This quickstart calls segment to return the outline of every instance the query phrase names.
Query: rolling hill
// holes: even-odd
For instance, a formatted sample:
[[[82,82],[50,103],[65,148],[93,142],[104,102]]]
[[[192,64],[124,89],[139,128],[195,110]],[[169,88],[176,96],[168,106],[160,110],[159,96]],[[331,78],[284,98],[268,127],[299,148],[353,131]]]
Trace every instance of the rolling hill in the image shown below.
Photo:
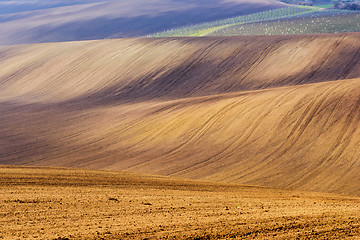
[[[360,34],[339,34],[333,35],[280,36],[268,37],[233,37],[132,39],[55,43],[0,47],[0,123],[0,164],[67,167],[119,170],[214,181],[359,195],[359,177],[360,159],[358,155],[360,143],[359,133],[360,79]]]
[[[4,45],[28,43],[51,42],[85,40],[142,36],[152,33],[177,27],[210,21],[288,6],[275,0],[200,0],[195,2],[188,0],[124,0],[120,1],[112,0],[96,0],[86,1],[82,0],[72,1],[65,0],[49,1],[16,1],[0,1],[0,45]]]

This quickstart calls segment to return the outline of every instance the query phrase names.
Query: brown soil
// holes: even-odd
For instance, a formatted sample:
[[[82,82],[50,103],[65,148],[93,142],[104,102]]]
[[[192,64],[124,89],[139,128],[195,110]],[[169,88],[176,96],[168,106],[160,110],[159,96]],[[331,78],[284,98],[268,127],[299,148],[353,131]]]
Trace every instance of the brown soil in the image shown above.
[[[92,107],[96,104],[118,104],[122,102],[156,99],[172,99],[277,87],[356,78],[360,78],[360,33],[348,34],[296,36],[231,37],[137,39],[110,40],[42,44],[7,47],[0,47],[0,85],[0,99],[4,101],[13,99],[34,102],[84,101],[85,107]]]
[[[330,194],[317,193],[225,184],[202,182],[126,173],[99,171],[45,168],[0,167],[0,239],[159,239],[274,239],[359,239],[355,237],[360,235],[359,198]]]
[[[360,34],[340,34],[336,35],[270,37],[134,39],[42,44],[0,48],[0,165],[25,165],[34,167],[0,167],[0,239],[36,238],[41,239],[152,239],[160,238],[183,239],[270,239],[310,239],[356,239],[360,234],[359,218],[360,164]],[[90,169],[125,170],[132,173],[85,170]],[[80,170],[60,168],[39,168],[39,166],[84,168]],[[234,184],[263,185],[270,188],[239,185]],[[173,177],[202,180],[211,182],[177,179]],[[140,175],[154,174],[163,176]]]
[[[360,51],[360,34],[339,34],[334,35],[265,37],[207,38],[132,39],[29,45],[1,48],[0,77],[0,164],[49,166],[120,170],[215,181],[359,195],[360,147],[359,109],[360,101]]]

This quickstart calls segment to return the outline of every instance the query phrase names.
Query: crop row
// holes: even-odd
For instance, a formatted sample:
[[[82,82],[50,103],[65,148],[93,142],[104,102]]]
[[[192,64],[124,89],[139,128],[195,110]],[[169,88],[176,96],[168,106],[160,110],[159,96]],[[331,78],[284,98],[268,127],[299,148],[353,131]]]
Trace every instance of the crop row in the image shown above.
[[[213,32],[209,35],[216,36],[225,36],[248,35],[278,35],[301,34],[335,33],[346,32],[360,32],[360,12],[354,13],[345,12],[340,14],[327,12],[328,13],[314,14],[302,17],[284,19],[262,22],[238,25],[225,28]]]
[[[318,8],[313,7],[297,6],[290,6],[292,7],[281,8],[252,14],[210,22],[203,23],[174,29],[150,35],[147,37],[167,37],[190,36],[198,36],[205,35],[218,30],[231,26],[248,23],[260,22],[279,19],[302,15],[305,14],[317,12],[321,12],[322,10]]]

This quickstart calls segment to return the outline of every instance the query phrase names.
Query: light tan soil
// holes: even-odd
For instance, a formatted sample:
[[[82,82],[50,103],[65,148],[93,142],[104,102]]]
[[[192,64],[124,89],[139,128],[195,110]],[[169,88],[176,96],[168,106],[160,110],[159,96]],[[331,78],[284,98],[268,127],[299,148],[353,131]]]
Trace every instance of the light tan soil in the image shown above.
[[[360,79],[360,33],[349,34],[263,37],[126,39],[42,44],[0,47],[0,164],[83,168],[117,170],[195,179],[293,189],[360,195]]]
[[[57,238],[82,239],[216,239],[296,239],[322,239],[326,238],[339,239],[359,239],[360,233],[359,198],[336,195],[235,185],[200,182],[170,178],[101,171],[63,169],[0,167],[0,239],[53,239]]]

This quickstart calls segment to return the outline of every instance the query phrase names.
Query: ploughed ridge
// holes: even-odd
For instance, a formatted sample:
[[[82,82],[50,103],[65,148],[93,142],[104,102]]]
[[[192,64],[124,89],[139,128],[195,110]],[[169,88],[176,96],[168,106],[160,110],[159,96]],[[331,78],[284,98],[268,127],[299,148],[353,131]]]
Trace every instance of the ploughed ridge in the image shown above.
[[[132,39],[58,43],[0,47],[0,123],[0,164],[75,167],[121,170],[207,180],[359,195],[360,145],[360,34],[340,34],[335,35],[263,37]]]

